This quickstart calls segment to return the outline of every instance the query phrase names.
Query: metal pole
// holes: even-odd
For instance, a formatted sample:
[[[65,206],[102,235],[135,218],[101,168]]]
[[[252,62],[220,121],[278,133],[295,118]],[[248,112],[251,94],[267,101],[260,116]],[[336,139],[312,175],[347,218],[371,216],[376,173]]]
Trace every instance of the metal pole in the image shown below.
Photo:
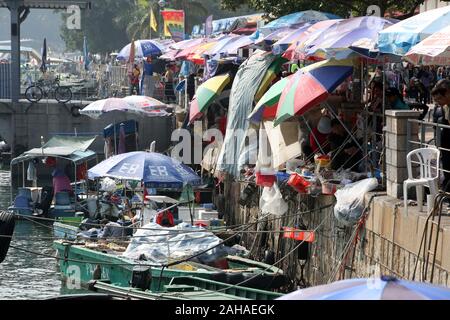
[[[13,103],[18,103],[20,98],[20,87],[21,89],[20,80],[20,18],[20,14],[21,10],[17,1],[12,1],[7,3],[10,11],[11,27],[11,83],[11,98]]]
[[[356,144],[361,151],[364,152],[364,150],[350,131],[340,118],[339,118],[331,107],[326,103],[325,102],[326,107],[335,118],[339,121],[346,131],[350,136],[351,138]]]
[[[324,153],[325,155],[324,149],[323,151],[322,147],[317,138],[313,132],[309,124],[304,116],[302,114],[302,117],[305,123],[308,128],[308,129],[313,137],[313,138],[317,144],[319,148],[323,155]]]

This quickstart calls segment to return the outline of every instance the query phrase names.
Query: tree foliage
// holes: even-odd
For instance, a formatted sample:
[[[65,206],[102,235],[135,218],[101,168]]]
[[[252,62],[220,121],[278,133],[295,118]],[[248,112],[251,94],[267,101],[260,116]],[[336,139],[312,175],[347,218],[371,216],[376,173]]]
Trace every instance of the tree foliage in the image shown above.
[[[400,1],[396,0],[325,0],[321,1],[299,0],[221,0],[221,4],[224,9],[235,10],[239,8],[243,5],[265,12],[271,18],[275,18],[292,13],[311,9],[326,12],[333,13],[342,17],[348,17],[351,15],[357,16],[366,15],[370,5],[376,5],[380,8],[382,17],[386,13],[391,11],[396,12],[398,11],[403,13],[405,17],[411,16],[415,9],[425,0],[404,0]]]

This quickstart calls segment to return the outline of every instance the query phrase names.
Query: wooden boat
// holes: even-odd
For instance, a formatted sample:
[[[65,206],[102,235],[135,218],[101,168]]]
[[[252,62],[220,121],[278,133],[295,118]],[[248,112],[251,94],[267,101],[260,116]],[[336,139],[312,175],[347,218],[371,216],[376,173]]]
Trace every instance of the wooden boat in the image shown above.
[[[54,195],[52,186],[40,187],[27,187],[26,182],[25,165],[29,162],[51,158],[72,162],[74,171],[74,177],[77,178],[77,166],[84,164],[87,168],[87,163],[92,160],[97,160],[97,156],[95,152],[87,148],[94,142],[96,136],[86,137],[54,136],[46,143],[39,148],[35,148],[27,151],[12,160],[10,165],[11,177],[13,177],[13,171],[17,166],[18,172],[22,166],[22,187],[18,188],[18,194],[13,201],[13,187],[11,182],[11,205],[8,210],[17,214],[19,219],[22,215],[26,217],[45,216],[50,218],[67,217],[74,217],[76,212],[83,208],[83,204],[78,201],[77,197],[85,192],[78,182],[72,183],[74,190],[74,196],[72,200],[67,192],[59,192]],[[36,164],[41,167],[42,171],[49,171],[49,168],[43,168],[41,164]],[[55,204],[51,205],[54,196],[55,198]]]
[[[246,280],[241,286],[264,290],[269,290],[281,287],[286,281],[283,271],[279,268],[238,256],[227,256],[228,270],[193,262],[184,262],[168,268],[146,266],[146,261],[141,261],[129,259],[121,255],[117,250],[120,249],[120,245],[111,242],[103,246],[93,243],[80,243],[57,240],[52,244],[57,251],[60,270],[64,278],[69,280],[75,270],[81,282],[86,285],[89,281],[99,279],[106,279],[115,286],[126,288],[138,277],[142,277],[142,272],[148,272],[152,280],[150,284],[139,285],[140,289],[158,293],[167,285],[173,284],[173,279],[179,277],[191,277],[229,284],[239,284]],[[121,251],[126,250],[122,246]]]

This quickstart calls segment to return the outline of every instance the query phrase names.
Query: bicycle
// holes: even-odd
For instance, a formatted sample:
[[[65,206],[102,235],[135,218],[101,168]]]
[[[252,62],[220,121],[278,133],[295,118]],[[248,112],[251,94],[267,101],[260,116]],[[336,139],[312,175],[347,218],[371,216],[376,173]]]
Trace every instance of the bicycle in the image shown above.
[[[72,92],[70,88],[64,86],[60,86],[59,78],[52,81],[46,80],[41,79],[31,85],[26,89],[25,94],[27,100],[31,102],[38,102],[44,97],[49,97],[50,93],[53,93],[54,97],[57,101],[61,103],[65,103],[69,102],[72,98]]]

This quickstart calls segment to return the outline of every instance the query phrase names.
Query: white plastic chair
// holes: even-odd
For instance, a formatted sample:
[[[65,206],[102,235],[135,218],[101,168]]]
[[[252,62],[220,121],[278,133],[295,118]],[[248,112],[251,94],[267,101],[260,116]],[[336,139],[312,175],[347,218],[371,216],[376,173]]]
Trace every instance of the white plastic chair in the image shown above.
[[[405,212],[407,215],[408,211],[407,199],[408,200],[407,192],[409,187],[414,186],[416,187],[417,200],[419,211],[422,211],[424,187],[427,186],[430,191],[430,198],[428,202],[428,211],[431,209],[432,203],[438,191],[439,172],[440,150],[433,148],[419,148],[408,153],[407,158],[408,179],[403,182],[403,189]],[[419,160],[414,162],[419,164],[420,176],[419,178],[414,178],[412,170],[412,156],[415,156]],[[432,160],[436,160],[436,168],[434,173],[433,171],[432,164]]]

